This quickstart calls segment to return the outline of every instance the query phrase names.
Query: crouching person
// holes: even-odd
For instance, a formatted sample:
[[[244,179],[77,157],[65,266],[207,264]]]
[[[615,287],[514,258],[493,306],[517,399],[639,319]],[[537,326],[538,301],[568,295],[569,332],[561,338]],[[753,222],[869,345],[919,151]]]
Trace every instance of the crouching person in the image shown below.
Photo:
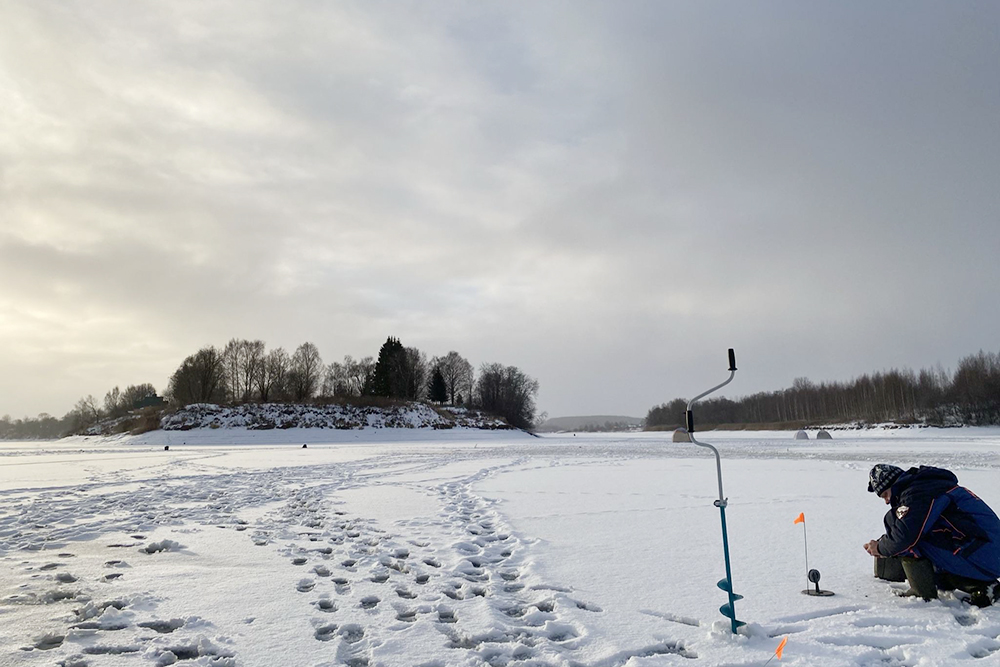
[[[1000,593],[1000,520],[988,505],[967,489],[958,485],[956,476],[948,470],[923,466],[906,470],[887,464],[877,464],[870,470],[868,490],[879,495],[891,508],[884,517],[885,535],[864,544],[865,551],[877,558],[899,557],[910,588],[904,595],[919,596],[926,600],[937,598],[937,590],[961,590],[970,594],[969,602],[980,607],[988,606],[997,600]]]

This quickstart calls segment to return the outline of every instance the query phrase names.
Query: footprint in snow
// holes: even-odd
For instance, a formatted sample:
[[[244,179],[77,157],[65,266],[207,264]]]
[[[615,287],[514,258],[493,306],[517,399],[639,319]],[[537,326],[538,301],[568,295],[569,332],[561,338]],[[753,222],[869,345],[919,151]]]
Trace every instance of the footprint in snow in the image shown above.
[[[303,578],[297,583],[296,588],[300,592],[308,592],[312,590],[315,586],[315,581],[307,578]]]
[[[565,642],[580,636],[575,628],[570,625],[563,623],[548,623],[540,634],[553,642],[558,643]]]
[[[966,612],[959,612],[954,614],[954,618],[958,624],[964,627],[970,627],[979,623],[980,619],[975,614]]]
[[[330,613],[337,611],[337,607],[333,600],[331,600],[328,598],[321,598],[316,601],[315,605],[318,610],[323,612]]]
[[[397,620],[407,623],[411,623],[416,621],[417,611],[414,609],[397,609]]]
[[[471,542],[460,542],[453,545],[453,548],[460,552],[468,554],[477,554],[483,551],[481,547]]]
[[[379,604],[381,600],[376,596],[366,596],[361,599],[360,604],[361,609],[374,609]]]
[[[161,620],[157,620],[141,622],[136,624],[139,627],[153,630],[159,634],[169,634],[185,626],[185,621],[181,619],[175,618],[165,621]]]
[[[501,610],[504,614],[512,618],[520,618],[524,616],[528,611],[523,607],[515,606],[513,607],[508,607]]]
[[[582,601],[576,600],[569,600],[579,609],[595,613],[603,613],[603,609],[596,605]]]
[[[338,626],[335,624],[324,624],[317,628],[314,633],[315,640],[323,641],[329,641],[335,637]]]
[[[131,644],[129,645],[97,645],[84,647],[81,652],[88,655],[120,655],[125,654],[138,653],[141,649],[140,645]]]
[[[33,648],[44,651],[55,649],[63,644],[66,636],[53,633],[47,633],[37,638],[36,638],[33,644]]]
[[[972,643],[968,645],[967,649],[969,653],[973,658],[980,659],[988,657],[1000,650],[1000,640],[986,638]]]
[[[339,634],[347,644],[354,644],[361,641],[364,637],[364,630],[359,624],[345,624],[340,630]]]

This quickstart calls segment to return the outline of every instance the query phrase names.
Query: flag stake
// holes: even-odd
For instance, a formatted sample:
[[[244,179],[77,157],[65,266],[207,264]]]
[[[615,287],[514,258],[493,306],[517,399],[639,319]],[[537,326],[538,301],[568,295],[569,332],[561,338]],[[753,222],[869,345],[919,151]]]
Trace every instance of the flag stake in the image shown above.
[[[808,552],[806,521],[803,512],[796,518],[795,523],[801,523],[803,527],[804,548],[805,558],[805,572],[807,579],[807,590],[809,587],[809,575]]]
[[[794,520],[794,524],[802,523],[803,527],[807,588],[802,591],[803,594],[814,596],[831,596],[835,594],[832,591],[820,589],[819,582],[822,574],[817,570],[809,568],[808,559],[808,546],[806,532],[806,522],[804,513],[800,513],[800,515]],[[808,587],[810,583],[814,584],[815,588]]]

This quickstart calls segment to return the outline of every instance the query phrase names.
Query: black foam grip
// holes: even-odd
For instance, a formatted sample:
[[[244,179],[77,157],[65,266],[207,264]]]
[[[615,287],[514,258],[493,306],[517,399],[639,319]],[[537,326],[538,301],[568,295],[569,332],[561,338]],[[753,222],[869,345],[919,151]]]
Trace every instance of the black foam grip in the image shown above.
[[[686,410],[686,416],[687,430],[689,434],[693,434],[695,432],[693,412],[690,410]]]
[[[729,371],[736,371],[737,369],[736,364],[735,353],[733,348],[728,349],[729,363]]]

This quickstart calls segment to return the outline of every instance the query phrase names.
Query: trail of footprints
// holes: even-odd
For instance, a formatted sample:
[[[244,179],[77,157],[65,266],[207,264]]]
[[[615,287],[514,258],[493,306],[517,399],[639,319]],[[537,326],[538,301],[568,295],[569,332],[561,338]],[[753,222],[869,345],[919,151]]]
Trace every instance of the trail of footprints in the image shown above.
[[[571,599],[564,588],[527,584],[521,566],[524,546],[506,529],[486,502],[469,491],[474,479],[442,485],[438,490],[444,508],[435,521],[410,521],[402,530],[413,529],[409,536],[390,535],[371,521],[351,517],[329,505],[320,489],[302,490],[291,499],[283,512],[290,526],[282,535],[258,536],[257,542],[279,540],[291,566],[303,570],[293,587],[313,609],[311,635],[316,641],[329,643],[337,662],[351,667],[366,667],[374,662],[373,650],[390,638],[375,635],[390,633],[439,633],[442,647],[467,652],[494,667],[530,660],[539,665],[563,663],[573,654],[584,628],[573,619],[580,614],[601,613],[600,607]]]
[[[56,620],[64,624],[61,629],[41,632],[20,648],[21,653],[58,651],[53,664],[63,667],[90,667],[96,664],[95,656],[112,656],[140,655],[158,667],[163,667],[180,661],[204,658],[200,663],[212,667],[237,667],[236,656],[225,637],[208,638],[213,628],[211,623],[198,617],[161,619],[154,615],[159,600],[148,594],[115,596],[112,584],[123,572],[113,572],[88,581],[71,573],[73,553],[61,551],[56,558],[43,564],[27,561],[21,563],[25,583],[19,587],[19,592],[4,598],[4,604],[52,606]],[[112,558],[104,562],[105,569],[121,570],[131,567],[123,558]],[[134,546],[113,544],[108,547]]]

